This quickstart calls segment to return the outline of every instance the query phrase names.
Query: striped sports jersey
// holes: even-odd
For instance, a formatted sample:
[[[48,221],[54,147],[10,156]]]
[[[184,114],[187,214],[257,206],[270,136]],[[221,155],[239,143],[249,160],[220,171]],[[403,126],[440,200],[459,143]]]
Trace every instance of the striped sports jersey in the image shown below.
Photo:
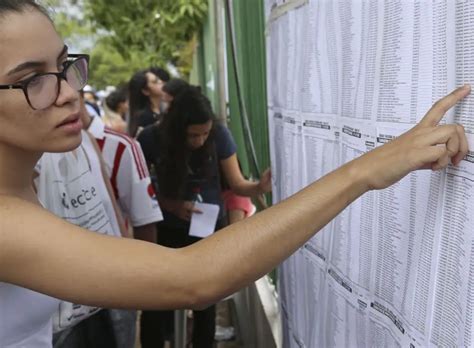
[[[106,167],[113,189],[116,198],[125,217],[130,221],[131,225],[135,227],[161,221],[163,218],[150,178],[142,150],[138,142],[124,134],[116,132],[106,127],[102,120],[98,117],[94,117],[88,130],[97,141],[101,150]]]

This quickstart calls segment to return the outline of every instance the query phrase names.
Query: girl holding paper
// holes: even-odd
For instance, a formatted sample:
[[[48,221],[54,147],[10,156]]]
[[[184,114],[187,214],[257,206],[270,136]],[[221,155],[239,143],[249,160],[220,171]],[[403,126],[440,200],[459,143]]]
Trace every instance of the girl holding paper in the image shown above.
[[[201,239],[189,234],[191,216],[195,213],[202,213],[195,205],[195,196],[201,195],[203,203],[217,205],[219,209],[215,231],[226,225],[225,211],[222,200],[221,183],[221,174],[228,182],[231,190],[242,196],[254,196],[271,191],[271,179],[269,169],[264,173],[259,182],[247,181],[242,174],[236,156],[236,145],[228,129],[215,121],[210,102],[197,87],[189,86],[176,96],[169,110],[160,123],[145,128],[138,136],[148,164],[154,168],[157,177],[159,202],[165,219],[159,225],[158,243],[164,246],[175,248],[187,246]],[[157,334],[156,327],[164,328],[168,324],[173,322],[173,312],[143,312],[141,336],[143,347],[162,347],[166,333]],[[193,343],[195,347],[211,347],[214,337],[215,305],[203,311],[195,311]]]

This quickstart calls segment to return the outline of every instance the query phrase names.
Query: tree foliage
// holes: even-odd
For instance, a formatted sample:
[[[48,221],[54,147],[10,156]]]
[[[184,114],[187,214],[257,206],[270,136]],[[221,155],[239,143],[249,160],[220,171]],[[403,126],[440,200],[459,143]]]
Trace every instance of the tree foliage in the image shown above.
[[[85,5],[87,17],[96,24],[98,28],[102,28],[110,33],[109,44],[126,60],[132,59],[138,55],[143,59],[142,68],[153,64],[160,65],[173,64],[186,74],[189,70],[189,60],[190,43],[194,42],[193,37],[200,28],[207,14],[207,0],[130,0],[126,1],[108,0],[88,0]]]
[[[41,2],[49,11],[54,21],[56,28],[65,40],[72,50],[81,50],[88,46],[92,46],[92,42],[95,38],[93,36],[93,30],[91,26],[91,22],[86,18],[84,16],[81,10],[83,4],[83,0],[43,0]]]
[[[184,76],[188,75],[191,68],[193,55],[197,41],[195,34],[199,31],[207,13],[207,0],[128,0],[124,1],[110,0],[41,0],[40,2],[50,8],[57,29],[70,47],[72,51],[91,54],[90,84],[101,90],[110,84],[116,86],[128,81],[134,72],[152,65],[165,66],[170,63],[176,66]]]
[[[112,38],[110,37],[104,37],[98,40],[91,54],[90,84],[99,89],[103,89],[107,86],[118,86],[128,82],[131,77],[135,72],[148,66],[143,63],[145,59],[143,54],[138,51],[130,51],[126,59],[115,47],[111,42]]]

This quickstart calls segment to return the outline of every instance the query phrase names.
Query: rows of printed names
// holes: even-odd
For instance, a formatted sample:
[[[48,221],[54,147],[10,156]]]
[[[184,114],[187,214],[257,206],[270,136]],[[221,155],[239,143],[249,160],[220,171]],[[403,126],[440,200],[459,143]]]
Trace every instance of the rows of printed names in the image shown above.
[[[303,113],[334,114],[349,118],[394,123],[413,124],[420,120],[433,102],[458,85],[474,79],[474,73],[469,68],[474,62],[471,46],[473,32],[470,18],[474,5],[464,1],[457,2],[433,1],[401,1],[393,2],[371,1],[347,1],[311,0],[308,5],[289,12],[270,25],[268,29],[267,51],[268,83],[268,101],[270,106]],[[466,107],[474,104],[474,97],[467,100]]]
[[[274,183],[274,199],[279,202],[334,168],[395,137],[419,120],[432,103],[457,85],[474,81],[474,3],[467,1],[401,1],[395,2],[311,0],[308,6],[289,12],[271,25],[267,45],[267,64],[268,68],[272,167],[277,176]],[[373,345],[472,345],[472,310],[474,303],[474,267],[473,256],[474,244],[469,233],[473,226],[468,212],[472,210],[473,154],[469,155],[459,168],[451,168],[445,172],[416,172],[387,190],[367,194],[351,205],[319,233],[282,268],[282,301],[288,325],[287,346],[343,346],[356,341],[358,346]],[[468,134],[474,134],[474,97],[469,97],[446,119],[464,124]],[[309,323],[327,323],[325,327],[312,327]],[[278,2],[266,0],[267,8]]]
[[[299,254],[288,261],[298,265],[290,272],[282,272],[287,295],[284,302],[296,338],[307,344],[321,338],[330,347],[333,338],[314,335],[315,330],[325,334],[333,333],[337,339],[340,326],[328,326],[324,328],[308,327],[309,323],[330,322],[317,315],[329,315],[328,309],[323,309],[320,304],[327,304],[329,300],[318,300],[307,292],[318,291],[316,284],[325,284],[331,280],[331,289],[340,288],[350,294],[350,306],[367,306],[367,332],[373,329],[372,324],[382,325],[401,345],[408,342],[415,346],[457,344],[465,344],[471,340],[470,324],[472,316],[470,303],[474,300],[474,289],[469,276],[470,272],[474,273],[474,254],[471,258],[471,248],[474,244],[468,230],[473,226],[468,212],[473,208],[474,198],[469,194],[474,187],[474,165],[468,157],[459,168],[451,168],[446,172],[419,171],[408,176],[396,185],[382,191],[370,192],[345,209],[338,217],[308,242],[302,250],[304,255],[311,254],[311,262]],[[371,127],[369,122],[326,115],[296,114],[292,111],[270,110],[273,116],[272,128],[276,139],[272,147],[281,154],[278,161],[273,161],[275,172],[284,173],[274,182],[276,200],[284,199],[338,166],[398,136],[406,127],[385,126]],[[317,265],[322,273],[308,272]],[[297,172],[294,168],[304,169]]]

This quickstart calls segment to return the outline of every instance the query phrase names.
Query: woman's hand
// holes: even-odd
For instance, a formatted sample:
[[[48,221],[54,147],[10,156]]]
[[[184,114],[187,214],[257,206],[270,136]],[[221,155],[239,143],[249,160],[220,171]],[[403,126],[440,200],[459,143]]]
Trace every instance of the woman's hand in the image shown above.
[[[178,217],[183,220],[190,221],[193,213],[198,213],[199,215],[202,211],[194,207],[194,202],[190,201],[177,200],[165,198],[159,196],[159,202],[161,207],[165,210],[170,212]]]
[[[266,193],[271,192],[272,188],[271,175],[271,170],[272,169],[268,168],[261,174],[259,183],[258,184],[259,189],[261,193]]]
[[[183,220],[190,221],[192,216],[195,213],[200,214],[203,212],[202,211],[194,207],[194,202],[190,201],[179,201],[175,210],[174,213],[178,217]]]
[[[419,169],[427,169],[438,170],[447,167],[449,163],[456,165],[464,158],[468,151],[468,145],[463,126],[457,124],[439,125],[441,119],[448,110],[470,93],[470,86],[466,85],[457,89],[450,94],[436,102],[420,122],[413,128],[396,139],[368,153],[353,162],[354,173],[362,175],[368,189],[383,189],[398,181],[410,172]]]

